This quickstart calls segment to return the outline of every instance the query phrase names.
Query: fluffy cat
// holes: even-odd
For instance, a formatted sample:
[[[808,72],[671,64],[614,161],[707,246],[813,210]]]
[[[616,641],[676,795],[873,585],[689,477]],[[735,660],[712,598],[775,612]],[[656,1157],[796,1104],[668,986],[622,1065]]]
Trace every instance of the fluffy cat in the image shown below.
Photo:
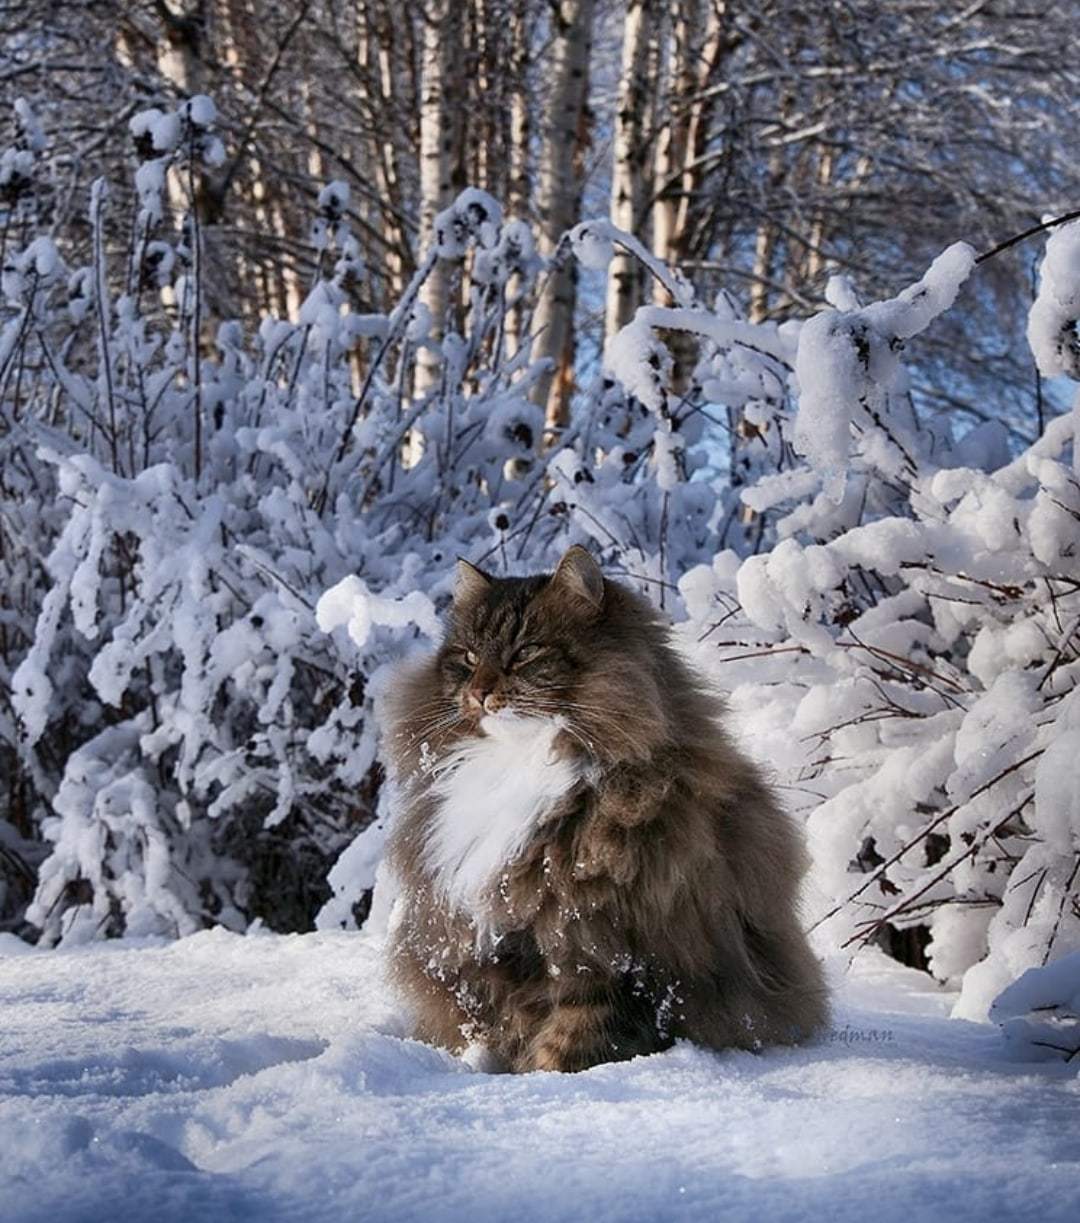
[[[823,976],[797,921],[796,894],[805,863],[800,837],[755,766],[736,750],[721,727],[722,707],[677,655],[656,612],[638,594],[604,577],[586,549],[573,547],[552,575],[496,579],[462,561],[447,634],[439,653],[405,672],[396,686],[390,740],[404,804],[391,837],[390,860],[404,888],[389,943],[392,975],[414,1013],[416,1036],[455,1051],[477,1041],[508,1069],[573,1071],[666,1048],[680,1036],[716,1048],[754,1048],[806,1039],[823,1026],[827,1013]]]

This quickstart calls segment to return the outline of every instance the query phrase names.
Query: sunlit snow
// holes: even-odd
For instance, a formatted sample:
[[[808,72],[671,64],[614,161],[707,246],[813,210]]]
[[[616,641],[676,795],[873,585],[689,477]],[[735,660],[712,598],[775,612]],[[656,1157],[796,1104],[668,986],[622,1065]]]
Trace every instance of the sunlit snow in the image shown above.
[[[492,1076],[403,1036],[404,1022],[381,984],[378,943],[355,933],[244,937],[213,929],[170,943],[121,942],[44,953],[0,935],[0,1200],[5,1223],[168,1223],[172,1221],[535,1220],[874,1220],[1073,1220],[1080,1209],[1080,1085],[1073,1067],[1010,1062],[996,1027],[946,1019],[952,998],[918,975],[868,952],[840,984],[835,1022],[824,1040],[802,1050],[716,1054],[682,1044],[666,1053],[571,1075]]]

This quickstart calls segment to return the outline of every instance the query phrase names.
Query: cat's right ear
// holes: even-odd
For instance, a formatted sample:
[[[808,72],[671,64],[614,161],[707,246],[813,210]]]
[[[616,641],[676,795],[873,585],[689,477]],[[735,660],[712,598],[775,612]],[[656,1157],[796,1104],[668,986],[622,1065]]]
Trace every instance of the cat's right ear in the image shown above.
[[[603,605],[605,592],[603,575],[596,561],[586,549],[579,545],[573,545],[563,556],[550,580],[550,589],[559,593],[563,598],[593,614],[599,613]]]
[[[458,558],[456,579],[454,591],[454,604],[459,605],[470,602],[480,597],[488,591],[492,584],[492,579],[480,569],[463,558]]]

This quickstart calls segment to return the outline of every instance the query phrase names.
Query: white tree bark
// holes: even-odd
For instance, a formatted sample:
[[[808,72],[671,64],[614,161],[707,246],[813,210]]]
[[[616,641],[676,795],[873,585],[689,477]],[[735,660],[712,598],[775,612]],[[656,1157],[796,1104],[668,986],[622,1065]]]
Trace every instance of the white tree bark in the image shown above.
[[[530,147],[532,128],[532,100],[529,86],[530,44],[533,27],[527,3],[521,3],[513,7],[510,40],[511,54],[510,151],[508,211],[511,216],[521,219],[528,219],[532,185]]]
[[[652,249],[656,257],[676,267],[684,258],[692,204],[701,189],[701,158],[710,103],[706,90],[716,72],[725,48],[726,0],[670,0],[671,24],[664,89],[668,120],[657,134],[654,178],[656,198],[652,215]],[[653,288],[658,304],[667,304],[667,292],[657,282]]]
[[[700,154],[703,150],[710,101],[705,90],[718,70],[725,46],[723,35],[727,10],[725,0],[670,0],[667,48],[662,84],[654,91],[662,96],[666,119],[657,129],[653,170],[652,249],[657,258],[673,267],[681,266],[687,254],[692,204],[702,193]],[[674,359],[671,387],[676,394],[684,393],[697,360],[699,344],[691,332],[675,332],[667,342]],[[673,305],[663,284],[653,280],[653,297],[658,305]]]
[[[425,8],[423,37],[420,121],[420,241],[422,250],[433,240],[435,216],[451,203],[454,140],[447,99],[449,91],[454,87],[456,71],[461,62],[459,7],[455,0],[429,0]],[[439,260],[420,291],[419,300],[429,309],[432,319],[432,336],[442,337],[449,300],[451,265]],[[415,389],[419,394],[429,390],[439,378],[440,361],[423,349],[418,356]]]
[[[509,40],[510,55],[509,106],[509,150],[507,216],[521,220],[530,220],[532,189],[532,162],[530,149],[533,126],[533,99],[531,95],[529,70],[534,23],[530,5],[523,2],[512,6]],[[523,305],[512,300],[521,290],[520,278],[516,276],[509,282],[507,295],[511,302],[507,309],[505,329],[507,351],[512,357],[520,348],[524,326]]]
[[[625,20],[621,70],[616,103],[610,215],[612,224],[635,235],[643,219],[643,208],[651,183],[647,182],[646,117],[657,83],[651,71],[650,45],[657,28],[659,0],[630,0]],[[643,288],[642,270],[637,259],[623,252],[618,252],[609,267],[605,319],[605,337],[612,336],[630,321],[641,300]]]
[[[551,6],[550,92],[541,123],[541,146],[538,170],[539,249],[542,255],[552,256],[561,235],[576,222],[580,207],[581,185],[580,159],[588,89],[588,73],[595,0],[559,0]],[[573,381],[573,316],[576,298],[576,270],[568,259],[548,280],[534,315],[534,356],[550,358],[553,366],[534,386],[534,400],[545,408],[549,424],[560,425],[566,420]]]
[[[203,91],[203,61],[200,52],[205,49],[207,13],[207,0],[158,0],[156,7],[163,24],[164,37],[158,45],[158,67],[164,77],[175,84],[180,94],[189,95]]]

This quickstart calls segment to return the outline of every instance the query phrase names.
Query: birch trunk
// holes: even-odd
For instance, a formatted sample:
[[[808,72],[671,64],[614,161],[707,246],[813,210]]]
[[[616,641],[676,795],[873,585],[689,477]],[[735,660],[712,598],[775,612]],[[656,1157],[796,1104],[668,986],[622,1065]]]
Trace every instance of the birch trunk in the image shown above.
[[[802,288],[806,291],[816,290],[825,269],[826,261],[824,246],[828,240],[827,211],[825,203],[832,185],[835,166],[835,151],[832,146],[822,145],[816,151],[814,217],[810,228],[802,278]]]
[[[498,100],[498,90],[502,83],[497,64],[498,38],[488,0],[470,0],[469,17],[470,55],[468,61],[468,79],[475,84],[477,103],[471,129],[468,185],[480,187],[492,193],[496,198],[503,199],[501,178],[505,167],[500,164],[495,117]]]
[[[514,219],[529,220],[531,211],[532,180],[530,146],[532,131],[532,100],[530,86],[531,45],[533,29],[530,6],[522,3],[513,7],[509,40],[510,70],[509,93],[509,149],[507,215]],[[507,351],[511,357],[519,350],[524,326],[523,306],[515,300],[522,288],[519,277],[514,276],[507,286],[508,301],[505,328]]]
[[[161,22],[162,37],[156,48],[157,66],[163,77],[173,85],[179,101],[206,91],[206,63],[209,58],[209,0],[159,0],[155,6]],[[199,264],[199,275],[192,277],[197,282],[196,297],[204,308],[210,302],[210,310],[195,309],[195,314],[205,318],[236,313],[222,288],[223,277],[211,235],[202,230],[201,237],[204,248],[210,247],[208,259],[206,249],[192,258]],[[188,216],[200,222],[204,219],[202,204],[204,170],[190,174],[173,165],[165,175],[166,196],[171,214],[178,219]],[[173,287],[167,286],[161,290],[161,299],[168,306],[176,305]]]
[[[453,169],[454,131],[447,102],[447,93],[453,87],[454,67],[460,65],[460,36],[459,7],[455,0],[430,0],[425,9],[421,69],[419,186],[420,190],[420,244],[422,250],[434,239],[434,217],[451,202]],[[451,267],[446,261],[438,260],[420,292],[419,299],[431,313],[433,338],[442,338],[450,293]],[[440,360],[423,349],[418,356],[415,387],[418,394],[429,391],[439,378]]]
[[[724,20],[727,11],[723,0],[671,0],[666,77],[661,90],[666,102],[667,121],[658,129],[653,173],[655,198],[652,214],[652,250],[658,259],[677,268],[688,255],[692,203],[701,198],[703,159],[711,104],[707,91],[720,66],[723,54],[732,44],[725,41]],[[672,390],[678,396],[685,392],[698,357],[699,343],[689,332],[675,332],[667,342],[674,359]],[[653,281],[653,298],[660,306],[673,304],[663,284]]]
[[[532,131],[532,100],[529,87],[530,51],[533,24],[530,18],[529,6],[520,3],[513,8],[510,38],[511,76],[510,93],[510,149],[508,211],[511,216],[526,220],[529,215],[532,186],[530,143]]]
[[[582,153],[587,122],[588,70],[595,0],[559,0],[551,6],[550,94],[542,118],[538,181],[539,249],[544,256],[554,255],[560,236],[575,223],[579,214],[582,184]],[[534,385],[534,401],[544,407],[549,425],[560,426],[568,419],[570,394],[573,384],[573,317],[576,298],[576,268],[565,258],[549,276],[534,317],[534,356],[549,358],[553,365]]]
[[[162,22],[163,37],[157,46],[157,64],[162,76],[172,84],[180,100],[204,91],[205,72],[202,60],[207,50],[208,29],[207,0],[159,0],[157,10]],[[189,200],[183,176],[171,169],[166,178],[166,193],[170,207],[176,216],[182,216],[188,209],[197,207],[197,201]]]
[[[754,324],[768,320],[770,310],[777,304],[770,301],[770,296],[777,287],[776,264],[778,252],[778,227],[769,215],[770,208],[774,207],[787,174],[787,152],[784,146],[778,143],[769,151],[767,172],[760,206],[749,294],[748,320]],[[779,99],[778,111],[781,121],[786,121],[794,103],[790,91],[786,89]],[[781,290],[779,297],[787,296]]]
[[[176,86],[181,95],[186,96],[203,91],[203,64],[202,53],[205,49],[208,0],[158,0],[156,7],[163,24],[164,37],[158,45],[158,66],[163,76]]]
[[[727,5],[724,0],[671,0],[671,31],[665,89],[669,121],[658,133],[654,171],[656,198],[653,211],[653,253],[671,266],[678,266],[688,255],[692,206],[702,190],[703,161],[713,100],[708,91],[719,72],[724,55],[738,44],[726,28]],[[669,304],[666,289],[654,282],[654,293],[658,304]]]
[[[621,72],[618,89],[615,119],[610,218],[615,226],[636,235],[643,218],[643,205],[647,195],[646,172],[646,115],[656,91],[656,81],[651,71],[651,46],[657,26],[657,0],[630,0],[625,20]],[[642,298],[643,285],[641,265],[635,257],[619,251],[609,265],[605,319],[605,338],[609,338],[629,322]]]

